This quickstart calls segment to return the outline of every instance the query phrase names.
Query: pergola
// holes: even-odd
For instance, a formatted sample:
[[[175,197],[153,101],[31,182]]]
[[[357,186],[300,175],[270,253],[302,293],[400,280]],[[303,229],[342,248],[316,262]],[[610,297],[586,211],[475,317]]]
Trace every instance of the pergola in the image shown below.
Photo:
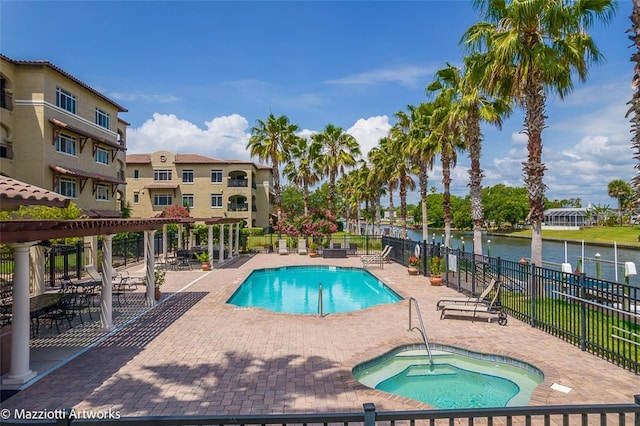
[[[145,232],[145,258],[147,282],[154,283],[154,269],[155,257],[153,239],[154,231],[164,228],[164,249],[166,258],[166,225],[170,223],[183,223],[203,222],[209,226],[209,253],[212,253],[213,227],[214,223],[220,225],[220,261],[224,261],[224,225],[229,224],[230,257],[232,252],[233,230],[232,224],[236,223],[236,253],[238,249],[240,219],[230,218],[210,218],[206,219],[186,218],[150,218],[148,219],[87,219],[65,220],[14,220],[0,222],[0,244],[8,244],[15,249],[15,260],[13,282],[11,357],[9,373],[3,381],[4,385],[23,385],[36,376],[36,372],[30,370],[30,352],[29,348],[30,328],[30,299],[29,286],[30,266],[29,259],[31,247],[43,241],[59,238],[101,236],[103,240],[102,255],[102,276],[100,314],[101,327],[105,330],[113,329],[112,314],[112,241],[113,235],[122,232]],[[145,301],[148,306],[155,304],[154,293],[154,284],[149,284],[146,290]]]

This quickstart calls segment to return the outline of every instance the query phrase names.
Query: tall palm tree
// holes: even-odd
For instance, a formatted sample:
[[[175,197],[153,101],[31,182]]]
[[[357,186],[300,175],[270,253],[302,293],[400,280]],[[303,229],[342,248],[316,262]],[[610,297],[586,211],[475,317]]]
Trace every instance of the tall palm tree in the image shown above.
[[[387,185],[389,177],[388,168],[385,163],[386,157],[380,145],[377,145],[369,151],[368,156],[370,167],[374,172],[368,174],[368,185],[374,194],[375,223],[374,231],[374,235],[381,234],[381,199]],[[375,230],[377,226],[377,233]]]
[[[619,224],[622,225],[622,211],[623,199],[630,197],[633,193],[632,189],[628,183],[620,179],[616,179],[610,182],[609,182],[607,187],[609,196],[616,199],[618,203],[618,208]]]
[[[393,193],[398,185],[397,175],[395,172],[399,154],[394,149],[390,137],[382,137],[375,148],[371,150],[371,159],[376,169],[376,173],[382,179],[387,182],[387,186],[389,198],[389,203],[388,207],[389,215],[389,231],[393,230],[394,222],[394,213],[395,211]]]
[[[345,133],[341,127],[328,124],[321,133],[314,134],[312,137],[313,142],[318,145],[315,149],[319,152],[317,160],[318,166],[329,176],[328,187],[328,208],[333,211],[334,207],[335,191],[335,185],[339,173],[344,173],[345,167],[355,165],[357,159],[361,153],[359,145],[357,141],[352,135]]]
[[[400,204],[401,238],[407,238],[407,191],[415,189],[415,183],[411,176],[411,174],[415,169],[410,157],[410,147],[411,127],[412,125],[410,115],[402,111],[398,111],[394,116],[398,120],[394,126],[390,129],[390,148],[395,154],[396,160],[393,175],[397,180],[399,188]],[[414,107],[409,106],[409,112]]]
[[[464,71],[447,63],[446,67],[437,71],[435,80],[427,88],[428,92],[440,91],[447,100],[448,118],[442,122],[444,135],[451,135],[453,139],[463,138],[470,158],[469,181],[474,238],[473,245],[475,254],[482,255],[482,227],[484,220],[482,201],[482,184],[483,172],[480,165],[480,161],[482,145],[482,135],[480,129],[481,121],[493,124],[500,128],[502,124],[502,118],[510,113],[511,109],[506,98],[491,99],[478,87],[479,79],[477,62],[478,55],[472,55],[465,58],[465,67]]]
[[[317,145],[312,144],[308,139],[299,136],[295,136],[289,149],[290,158],[283,170],[288,180],[303,190],[304,214],[308,216],[308,208],[309,188],[314,185],[319,181],[319,171],[317,167],[316,160],[318,156]]]
[[[545,166],[542,162],[542,132],[545,126],[546,93],[555,92],[563,99],[573,88],[572,76],[576,74],[581,81],[586,80],[589,64],[601,60],[602,56],[587,30],[599,21],[606,23],[614,16],[616,4],[614,0],[578,0],[570,2],[563,0],[513,0],[509,1],[473,0],[474,7],[483,15],[485,20],[470,27],[465,33],[462,40],[471,50],[483,53],[475,62],[483,65],[485,73],[481,85],[493,94],[498,93],[509,96],[524,109],[524,133],[528,135],[528,158],[523,167],[524,181],[528,192],[530,207],[528,218],[532,226],[531,261],[537,265],[542,265],[542,228],[545,186],[543,180]]]
[[[247,149],[249,149],[252,157],[256,156],[261,160],[271,162],[275,196],[274,200],[277,210],[277,216],[279,221],[281,216],[281,196],[279,166],[288,160],[288,156],[289,148],[293,142],[295,137],[294,132],[298,130],[298,126],[290,123],[287,116],[275,117],[272,112],[266,121],[256,120],[256,124],[251,130],[252,135],[247,144]]]
[[[632,184],[635,191],[635,204],[640,203],[640,2],[634,0],[632,14],[630,18],[632,22],[632,26],[629,37],[635,46],[635,50],[630,59],[634,64],[634,72],[632,80],[632,86],[634,90],[632,98],[629,102],[630,107],[627,113],[627,117],[632,114],[631,120],[632,128],[632,145],[634,152],[634,158],[639,162],[634,166],[638,171],[632,179]]]

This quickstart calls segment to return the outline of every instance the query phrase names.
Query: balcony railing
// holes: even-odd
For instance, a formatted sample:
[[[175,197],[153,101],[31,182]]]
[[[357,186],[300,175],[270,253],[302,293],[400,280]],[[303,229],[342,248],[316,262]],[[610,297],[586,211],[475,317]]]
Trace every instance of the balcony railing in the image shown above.
[[[11,94],[4,92],[0,94],[0,108],[6,109],[12,111],[13,109],[13,98]]]
[[[248,211],[248,203],[230,203],[228,206],[228,211]]]
[[[248,180],[246,179],[228,179],[227,182],[227,186],[230,187],[248,187]]]

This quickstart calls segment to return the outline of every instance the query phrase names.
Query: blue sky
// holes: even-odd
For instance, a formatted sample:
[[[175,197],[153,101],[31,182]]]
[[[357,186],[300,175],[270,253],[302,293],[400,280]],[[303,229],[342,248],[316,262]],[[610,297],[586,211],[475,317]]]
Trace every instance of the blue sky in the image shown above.
[[[328,123],[340,126],[356,137],[366,153],[394,125],[393,113],[426,100],[424,88],[446,61],[460,66],[464,52],[457,42],[468,27],[479,20],[469,1],[321,2],[113,1],[40,2],[0,0],[0,52],[16,60],[48,60],[129,109],[121,117],[131,123],[127,133],[128,153],[150,152],[162,149],[186,153],[197,153],[217,158],[249,159],[245,146],[256,119],[264,119],[271,113],[288,116],[306,134],[320,130]],[[632,51],[625,31],[630,27],[631,0],[621,0],[614,22],[591,32],[607,61],[592,66],[587,83],[575,82],[575,91],[562,101],[552,95],[548,100],[546,129],[543,134],[543,159],[548,169],[545,175],[549,199],[580,197],[584,206],[589,202],[616,206],[615,200],[607,196],[606,184],[613,179],[629,180],[635,174],[626,103],[631,97]],[[485,126],[482,164],[485,174],[484,185],[522,186],[522,163],[526,158],[526,140],[520,133],[524,114],[517,108],[500,131]],[[463,196],[468,192],[468,158],[461,156],[453,176],[452,193]],[[430,173],[430,184],[442,189],[439,165]],[[409,201],[415,203],[419,199],[414,193]]]

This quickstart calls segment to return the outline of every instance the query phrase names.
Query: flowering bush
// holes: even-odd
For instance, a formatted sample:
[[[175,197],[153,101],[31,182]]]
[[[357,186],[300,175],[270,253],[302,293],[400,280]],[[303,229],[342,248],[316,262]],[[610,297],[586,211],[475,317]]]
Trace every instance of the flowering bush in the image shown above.
[[[418,267],[420,266],[420,258],[415,256],[410,256],[408,259],[409,266]]]
[[[155,217],[164,218],[185,218],[190,217],[189,211],[185,206],[170,205],[163,209],[163,211]]]
[[[333,233],[337,231],[337,221],[334,215],[329,210],[317,209],[312,211],[307,215],[299,216],[295,217],[291,217],[283,213],[278,223],[273,226],[276,231],[293,237],[304,236],[319,237]]]
[[[163,283],[164,285],[166,272],[161,270],[155,269],[154,272],[154,278],[155,288],[159,288]],[[145,286],[148,285],[148,281],[146,275],[145,276],[143,280],[143,283]]]

